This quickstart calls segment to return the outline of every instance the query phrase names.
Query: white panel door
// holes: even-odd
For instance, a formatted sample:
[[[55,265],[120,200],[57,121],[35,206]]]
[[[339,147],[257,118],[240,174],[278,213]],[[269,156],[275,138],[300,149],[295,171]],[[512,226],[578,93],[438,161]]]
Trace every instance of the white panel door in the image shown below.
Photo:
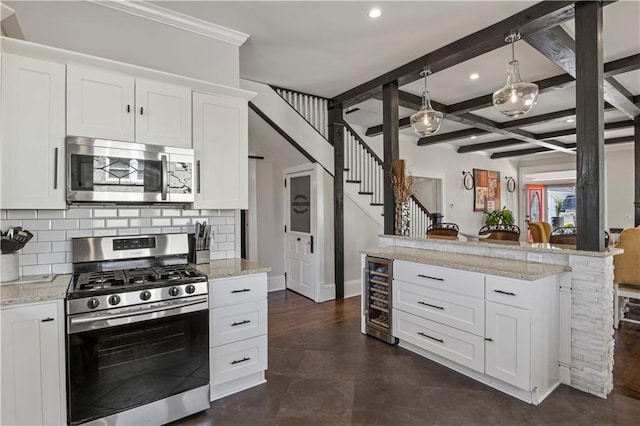
[[[0,201],[3,209],[66,209],[64,176],[65,106],[65,68],[63,64],[54,63],[7,54],[2,54],[2,135],[0,147],[2,175],[2,183]]]
[[[530,312],[526,310],[493,302],[486,301],[486,369],[486,374],[525,390],[530,390],[530,369],[531,351]]]
[[[193,92],[193,145],[196,161],[195,198],[194,207],[198,209],[248,209],[248,122],[247,101],[243,99],[198,93]]]
[[[36,425],[61,424],[65,423],[63,406],[67,400],[61,389],[61,382],[64,376],[60,370],[60,350],[61,338],[59,321],[64,320],[58,317],[58,303],[47,303],[0,310],[2,351],[1,365],[2,395],[1,424],[6,425]]]
[[[285,171],[286,228],[285,235],[286,259],[285,263],[286,281],[286,287],[303,295],[313,300],[317,300],[316,291],[318,284],[319,258],[316,239],[318,235],[317,228],[318,207],[317,196],[317,170],[312,164],[306,170],[291,172]]]
[[[136,117],[136,142],[151,144],[188,148],[192,148],[191,133],[191,92],[189,88],[142,79],[136,79],[135,85]]]
[[[134,141],[134,78],[126,75],[68,65],[67,70],[67,134],[71,135],[127,141]]]

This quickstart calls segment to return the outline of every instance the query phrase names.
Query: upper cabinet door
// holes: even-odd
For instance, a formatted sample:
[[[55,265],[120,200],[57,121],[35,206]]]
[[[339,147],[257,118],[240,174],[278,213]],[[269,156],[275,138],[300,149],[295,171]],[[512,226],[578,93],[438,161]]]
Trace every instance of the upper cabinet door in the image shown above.
[[[67,131],[69,135],[128,141],[134,141],[134,78],[126,75],[68,65],[67,70]]]
[[[136,141],[142,143],[188,148],[192,148],[191,135],[191,92],[189,88],[142,79],[136,79]]]
[[[245,99],[204,94],[193,92],[193,146],[195,151],[196,165],[195,199],[194,207],[198,209],[248,209],[248,120],[247,103]]]
[[[3,209],[66,209],[64,176],[65,108],[65,65],[7,54],[2,54],[2,136],[0,144],[0,163],[2,171],[2,182],[0,201]]]

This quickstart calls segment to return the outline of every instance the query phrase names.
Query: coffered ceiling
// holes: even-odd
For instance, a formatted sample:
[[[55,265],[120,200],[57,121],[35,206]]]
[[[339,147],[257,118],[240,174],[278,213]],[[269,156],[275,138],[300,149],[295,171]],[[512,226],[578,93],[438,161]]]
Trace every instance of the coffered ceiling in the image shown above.
[[[437,49],[509,17],[538,3],[533,1],[295,1],[156,1],[156,5],[249,34],[249,38],[240,48],[240,71],[241,77],[327,98],[331,98]],[[511,49],[505,46],[433,74],[428,80],[432,100],[448,105],[489,94],[504,85]],[[640,54],[640,0],[622,0],[604,7],[604,62]],[[526,81],[536,81],[563,74],[563,70],[523,40],[516,43],[516,57],[520,62],[521,76]],[[575,108],[575,86],[571,84],[541,94],[528,117]],[[349,124],[368,128],[382,123],[382,103],[371,99],[354,106],[357,110],[346,115]],[[42,2],[37,7],[19,2],[6,2],[24,16],[23,29],[26,38],[42,29],[29,27],[28,14],[44,13],[58,2]],[[572,128],[576,124],[567,122],[570,116],[520,128],[535,134]],[[504,135],[486,133],[472,139],[468,136],[443,142],[442,146],[458,149],[463,146],[505,139]],[[614,76],[632,96],[640,96],[640,70],[635,70]],[[501,123],[508,121],[491,107],[472,111],[476,115]],[[446,120],[437,135],[471,128],[466,125]],[[605,139],[633,136],[633,129],[629,127],[605,132]],[[529,143],[483,150],[488,155],[497,152],[531,148]],[[418,95],[422,92],[423,82],[419,80],[401,87],[402,91]],[[607,123],[630,120],[626,115],[614,110],[604,114]],[[416,143],[418,139],[409,128],[401,129],[402,140]],[[382,16],[376,20],[369,19],[367,12],[373,5],[382,9]],[[564,143],[576,143],[574,134],[553,138]],[[573,34],[573,21],[561,25],[568,34]],[[416,111],[401,107],[400,117],[407,117]],[[480,74],[477,80],[468,79],[471,73]]]

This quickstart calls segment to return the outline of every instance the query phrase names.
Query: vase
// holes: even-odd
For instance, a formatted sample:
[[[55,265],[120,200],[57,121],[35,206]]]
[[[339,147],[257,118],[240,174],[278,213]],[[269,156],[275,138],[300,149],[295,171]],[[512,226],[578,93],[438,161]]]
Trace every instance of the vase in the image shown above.
[[[403,203],[396,203],[395,210],[395,234],[403,236],[410,236],[410,209],[409,202],[405,202]]]

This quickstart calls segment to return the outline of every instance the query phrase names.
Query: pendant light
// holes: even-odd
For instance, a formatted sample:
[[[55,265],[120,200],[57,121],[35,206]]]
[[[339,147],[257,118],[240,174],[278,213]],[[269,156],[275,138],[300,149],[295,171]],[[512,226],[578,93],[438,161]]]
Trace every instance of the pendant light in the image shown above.
[[[439,130],[443,117],[443,113],[435,110],[432,107],[430,101],[429,93],[427,89],[427,76],[431,73],[429,69],[426,69],[419,74],[424,77],[425,87],[422,96],[422,106],[419,111],[410,116],[410,120],[411,128],[421,137],[429,136],[435,133]]]
[[[537,85],[533,83],[522,82],[519,73],[519,63],[515,58],[515,42],[521,38],[519,32],[512,32],[504,41],[511,43],[512,59],[509,63],[507,81],[504,87],[495,92],[492,97],[494,107],[501,113],[509,118],[513,118],[521,116],[527,113],[533,106],[536,102],[539,89]]]

